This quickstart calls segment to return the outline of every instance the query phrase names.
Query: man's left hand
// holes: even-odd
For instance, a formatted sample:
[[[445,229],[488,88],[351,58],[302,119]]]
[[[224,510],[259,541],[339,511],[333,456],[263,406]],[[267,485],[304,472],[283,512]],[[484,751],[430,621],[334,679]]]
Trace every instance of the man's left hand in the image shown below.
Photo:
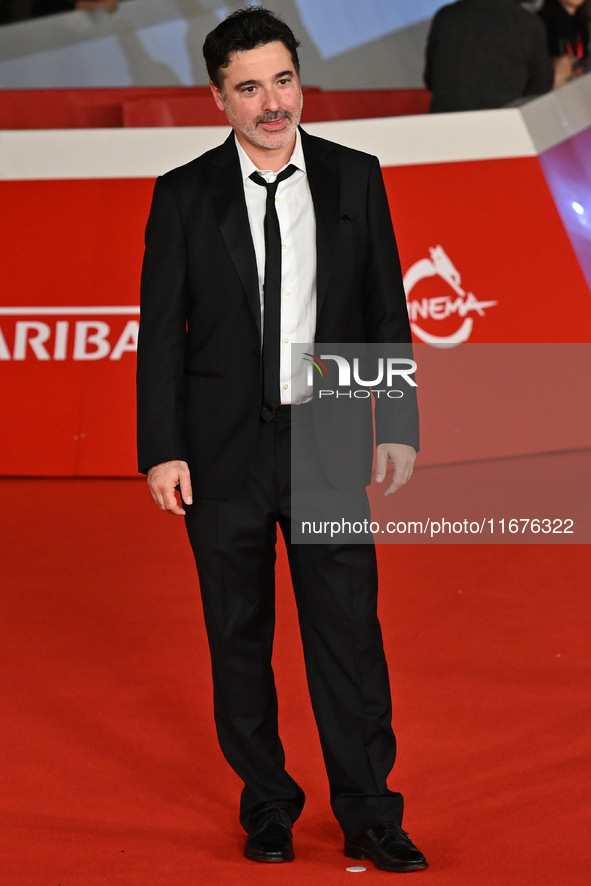
[[[396,443],[383,443],[378,445],[377,453],[375,479],[377,483],[382,483],[386,475],[388,463],[393,464],[393,475],[391,484],[385,491],[383,495],[387,496],[395,492],[408,482],[412,475],[417,452],[411,445]]]

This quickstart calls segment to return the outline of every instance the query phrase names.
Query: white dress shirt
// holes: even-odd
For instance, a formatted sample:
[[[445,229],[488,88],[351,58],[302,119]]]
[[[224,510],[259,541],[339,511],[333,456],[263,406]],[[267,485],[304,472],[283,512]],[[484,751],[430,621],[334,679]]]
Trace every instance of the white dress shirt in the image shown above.
[[[316,320],[316,225],[313,203],[309,187],[304,156],[298,130],[294,150],[288,164],[296,166],[296,171],[287,179],[279,183],[276,198],[276,207],[282,239],[280,384],[282,404],[298,404],[311,399],[313,390],[307,384],[308,365],[300,356],[314,340]],[[261,329],[264,322],[264,278],[265,256],[264,221],[266,209],[266,190],[249,178],[256,170],[269,182],[273,182],[279,173],[258,169],[236,140],[241,167],[246,202],[251,232],[255,250],[258,273],[261,313]],[[300,349],[294,348],[292,357],[293,344],[302,344]]]

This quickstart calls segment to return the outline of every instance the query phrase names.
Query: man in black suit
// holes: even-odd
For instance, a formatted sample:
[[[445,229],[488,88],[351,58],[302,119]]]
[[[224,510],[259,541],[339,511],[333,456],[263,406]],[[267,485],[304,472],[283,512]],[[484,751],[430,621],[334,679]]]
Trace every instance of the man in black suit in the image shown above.
[[[157,180],[146,236],[138,357],[139,461],[157,505],[173,514],[184,515],[198,570],[213,668],[215,721],[222,751],[244,782],[239,819],[248,833],[245,857],[266,863],[293,860],[291,828],[303,808],[304,792],[287,772],[277,724],[277,701],[271,663],[274,620],[274,566],[277,523],[285,537],[298,609],[310,692],[330,784],[332,808],[345,834],[345,854],[354,858],[371,858],[381,870],[420,870],[428,864],[401,827],[403,798],[385,785],[395,757],[388,676],[377,612],[377,577],[374,544],[292,544],[290,427],[303,421],[313,428],[311,394],[305,375],[290,363],[291,342],[411,342],[398,256],[384,186],[376,158],[309,136],[298,128],[302,105],[297,43],[290,29],[269,11],[255,6],[233,14],[208,35],[203,48],[215,103],[225,112],[234,132],[224,144]],[[386,408],[377,414],[377,480],[384,481],[388,462],[394,465],[388,495],[409,480],[418,446],[415,428],[398,437]],[[347,457],[333,455],[319,437],[313,455],[316,470],[338,501],[364,493],[371,465],[347,470]]]

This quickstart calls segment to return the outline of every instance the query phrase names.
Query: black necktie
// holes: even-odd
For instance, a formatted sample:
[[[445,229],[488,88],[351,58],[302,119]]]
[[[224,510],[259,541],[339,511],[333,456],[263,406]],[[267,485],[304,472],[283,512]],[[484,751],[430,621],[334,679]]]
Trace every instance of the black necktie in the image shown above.
[[[256,171],[249,176],[253,181],[267,189],[264,227],[265,237],[264,302],[263,336],[262,351],[262,366],[263,384],[261,417],[267,421],[272,421],[276,410],[281,401],[280,390],[280,338],[281,316],[281,259],[282,249],[280,228],[275,205],[276,194],[279,183],[289,177],[296,171],[296,167],[291,164],[276,176],[275,181],[269,183]]]

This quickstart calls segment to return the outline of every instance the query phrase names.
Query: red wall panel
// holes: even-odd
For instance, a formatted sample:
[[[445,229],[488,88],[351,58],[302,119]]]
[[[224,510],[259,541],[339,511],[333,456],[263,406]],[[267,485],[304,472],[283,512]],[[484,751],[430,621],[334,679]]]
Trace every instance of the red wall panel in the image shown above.
[[[0,352],[2,433],[0,439],[0,474],[57,475],[129,475],[135,472],[134,346],[143,237],[153,183],[147,179],[69,181],[0,181],[0,222],[2,229]],[[469,342],[588,342],[591,331],[591,300],[585,279],[554,204],[536,157],[386,168],[384,172],[407,281],[415,279],[408,299],[417,331],[438,338],[455,334],[470,319]],[[430,461],[454,459],[453,444],[432,453]]]

